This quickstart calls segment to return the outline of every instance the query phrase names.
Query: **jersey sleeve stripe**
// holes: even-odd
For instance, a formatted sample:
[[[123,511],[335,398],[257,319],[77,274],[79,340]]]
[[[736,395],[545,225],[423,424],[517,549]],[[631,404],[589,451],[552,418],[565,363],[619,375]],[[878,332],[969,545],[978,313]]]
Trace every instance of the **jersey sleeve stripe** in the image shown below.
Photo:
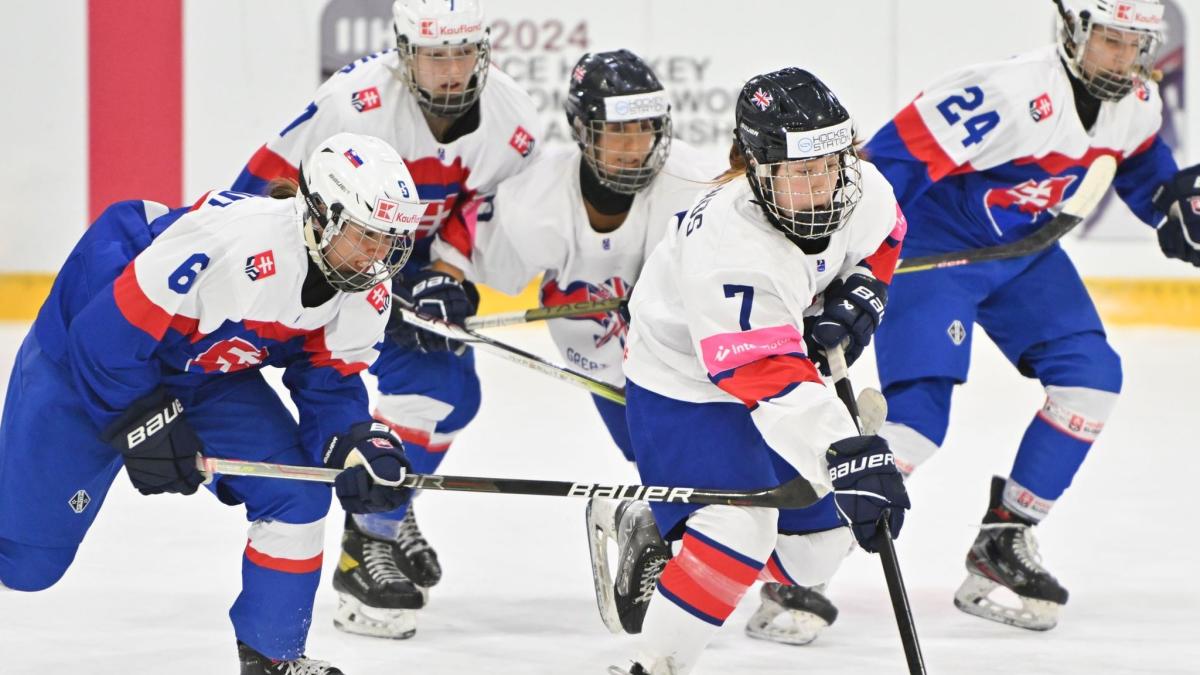
[[[326,346],[324,329],[311,332],[306,339],[303,348],[309,355],[310,363],[315,367],[328,367],[332,368],[344,377],[356,374],[368,368],[369,364],[364,362],[352,362],[334,357],[332,351]]]
[[[897,132],[910,154],[926,165],[930,180],[935,182],[952,173],[958,168],[957,164],[942,148],[921,117],[915,103],[911,103],[897,114],[893,121]]]
[[[709,378],[719,388],[742,401],[748,408],[754,408],[760,402],[784,395],[803,382],[823,383],[814,365],[801,353],[785,355],[776,355],[761,359]]]
[[[252,157],[232,187],[236,191],[254,194],[263,194],[270,180],[282,177],[298,180],[298,169],[287,160],[270,149],[267,145],[263,145]]]
[[[128,323],[144,332],[156,341],[161,341],[167,329],[172,323],[172,315],[151,301],[138,283],[136,276],[136,260],[129,263],[121,274],[114,282],[113,291],[115,303],[122,315]]]

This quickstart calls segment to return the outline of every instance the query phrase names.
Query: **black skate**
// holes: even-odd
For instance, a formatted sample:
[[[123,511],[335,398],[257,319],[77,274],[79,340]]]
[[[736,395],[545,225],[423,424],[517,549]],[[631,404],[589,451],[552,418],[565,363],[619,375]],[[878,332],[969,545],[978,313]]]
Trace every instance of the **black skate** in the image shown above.
[[[658,579],[671,556],[670,547],[661,539],[648,504],[638,501],[616,502],[612,500],[593,498],[589,503],[587,511],[588,531],[597,600],[602,619],[611,632],[641,633],[642,624]],[[610,540],[616,542],[618,551],[617,574],[613,581],[608,556],[608,544]]]
[[[415,584],[397,567],[393,553],[394,542],[374,538],[360,531],[351,517],[347,517],[338,567],[334,574],[333,585],[339,596],[339,605],[333,624],[342,631],[369,636],[402,639],[411,637],[416,631],[415,610],[422,608],[426,600],[425,590]]]
[[[239,640],[237,643],[241,675],[344,675],[343,671],[332,666],[327,662],[310,659],[302,656],[298,659],[285,661],[276,661],[268,658]]]
[[[966,562],[968,576],[955,594],[955,605],[964,612],[1001,623],[1038,631],[1049,630],[1055,626],[1061,607],[1067,602],[1068,592],[1041,564],[1032,523],[1003,507],[1001,500],[1005,479],[996,476],[993,480],[990,507],[979,534],[967,555]],[[1000,587],[1007,588],[1017,595],[1021,608],[1006,606],[989,599],[988,595]]]
[[[836,621],[838,610],[823,594],[824,586],[811,587],[787,586],[776,583],[764,583],[761,589],[761,605],[746,624],[746,633],[751,637],[792,645],[805,645],[815,640],[824,629]]]
[[[413,504],[410,502],[405,516],[400,525],[396,541],[393,546],[393,554],[397,565],[405,576],[420,587],[429,588],[437,584],[442,576],[442,571],[435,551],[425,539],[415,519]]]

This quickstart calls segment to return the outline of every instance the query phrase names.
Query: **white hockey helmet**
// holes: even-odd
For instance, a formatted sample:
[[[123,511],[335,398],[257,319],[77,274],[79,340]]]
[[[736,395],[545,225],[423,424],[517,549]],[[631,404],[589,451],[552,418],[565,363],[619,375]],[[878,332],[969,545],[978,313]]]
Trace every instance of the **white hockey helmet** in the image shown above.
[[[334,288],[347,292],[365,291],[397,274],[405,264],[412,251],[415,232],[425,212],[412,177],[400,155],[380,138],[352,133],[338,133],[317,146],[299,168],[299,188],[306,210],[303,232],[310,256]]]
[[[490,32],[479,0],[395,0],[393,7],[397,48],[403,64],[400,75],[423,109],[435,115],[446,117],[456,117],[463,114],[476,103],[484,87],[490,63]]]
[[[1164,6],[1160,0],[1054,0],[1059,10],[1058,23],[1060,37],[1058,47],[1060,54],[1070,70],[1085,86],[1090,94],[1101,100],[1116,101],[1128,94],[1139,81],[1151,78],[1157,53],[1165,38]]]

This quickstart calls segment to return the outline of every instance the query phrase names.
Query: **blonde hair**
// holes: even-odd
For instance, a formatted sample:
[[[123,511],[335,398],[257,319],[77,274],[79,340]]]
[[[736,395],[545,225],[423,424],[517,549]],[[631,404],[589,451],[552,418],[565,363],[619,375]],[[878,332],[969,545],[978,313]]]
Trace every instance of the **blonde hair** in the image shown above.
[[[738,144],[735,139],[731,144],[728,157],[729,164],[729,168],[712,180],[715,185],[723,185],[728,183],[747,174],[748,168],[744,156],[740,150]]]
[[[298,182],[292,178],[280,177],[271,180],[267,186],[266,194],[272,198],[277,199],[289,199],[297,196],[298,192]]]

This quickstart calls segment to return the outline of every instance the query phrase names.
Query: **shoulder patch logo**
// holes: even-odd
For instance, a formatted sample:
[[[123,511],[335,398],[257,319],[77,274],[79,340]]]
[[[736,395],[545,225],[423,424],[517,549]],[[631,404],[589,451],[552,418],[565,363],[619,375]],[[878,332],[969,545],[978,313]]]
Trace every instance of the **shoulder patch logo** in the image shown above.
[[[382,104],[380,95],[376,86],[368,88],[358,91],[352,93],[351,102],[356,111],[361,113],[380,108]]]
[[[272,249],[267,251],[253,255],[247,258],[244,272],[251,281],[256,281],[273,276],[276,272],[276,268]]]
[[[1029,102],[1029,113],[1032,119],[1036,122],[1042,121],[1051,117],[1053,113],[1053,105],[1048,93],[1044,93]]]
[[[1150,95],[1149,90],[1145,83],[1141,81],[1138,81],[1135,90],[1135,94],[1138,99],[1144,102],[1150,100]]]
[[[523,127],[518,126],[509,141],[510,146],[515,150],[523,157],[528,157],[534,149],[535,140]]]
[[[368,292],[366,298],[369,304],[381,315],[385,314],[388,310],[390,306],[390,291],[387,283],[379,283]]]

